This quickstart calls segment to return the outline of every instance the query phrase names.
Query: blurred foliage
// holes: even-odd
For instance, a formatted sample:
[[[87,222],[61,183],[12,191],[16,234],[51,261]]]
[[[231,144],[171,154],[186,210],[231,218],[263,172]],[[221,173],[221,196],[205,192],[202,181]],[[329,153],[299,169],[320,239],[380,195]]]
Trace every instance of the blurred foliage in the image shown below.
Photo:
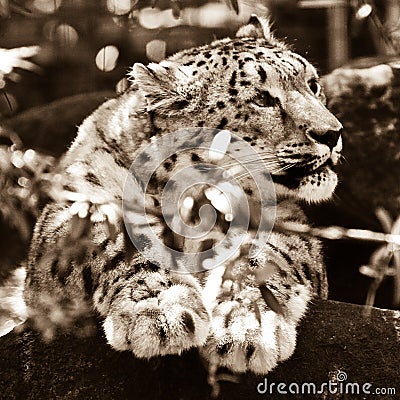
[[[327,17],[326,9],[335,3],[315,0],[310,8],[307,1],[287,0],[128,0],[0,0],[0,47],[8,49],[25,46],[40,46],[40,52],[33,61],[41,67],[41,74],[20,73],[24,79],[24,87],[9,81],[6,90],[7,98],[0,98],[0,115],[7,116],[35,105],[46,103],[58,98],[79,93],[112,89],[125,73],[128,67],[134,62],[158,61],[179,50],[207,43],[216,38],[233,35],[238,26],[247,21],[251,13],[271,16],[276,25],[278,36],[295,40],[297,50],[308,55],[321,69],[326,69],[327,50],[326,35]],[[352,48],[353,54],[369,54],[385,46],[394,49],[399,30],[395,23],[385,15],[389,2],[381,1],[349,0],[349,37],[355,44]],[[29,90],[30,96],[25,95]]]
[[[196,46],[233,33],[238,26],[248,19],[252,12],[263,14],[269,13],[267,7],[262,3],[244,4],[238,14],[222,2],[210,2],[203,0],[190,0],[183,2],[172,0],[147,1],[115,0],[29,0],[13,1],[2,0],[0,4],[0,48],[14,48],[24,46],[40,46],[40,51],[34,59],[35,63],[41,66],[41,73],[36,75],[23,73],[24,88],[9,81],[6,92],[13,105],[11,110],[7,101],[0,102],[0,116],[9,116],[16,112],[40,104],[47,103],[57,98],[79,93],[112,89],[124,75],[129,66],[136,62],[158,61],[181,49]],[[30,96],[25,96],[26,91],[30,91]],[[235,3],[229,3],[233,8]]]
[[[13,143],[10,145],[0,145],[0,212],[5,220],[14,228],[17,229],[23,240],[27,241],[31,238],[32,220],[38,217],[41,207],[49,199],[43,187],[48,183],[47,177],[50,169],[54,164],[53,157],[40,154],[31,149],[24,150],[21,142],[16,134],[3,128],[0,128],[0,138],[3,142],[6,141]]]
[[[19,74],[15,72],[15,68],[24,69],[22,70],[38,71],[38,66],[32,62],[25,60],[38,54],[39,50],[39,46],[28,46],[30,47],[25,47],[9,49],[0,49],[0,88],[4,88],[6,83],[6,78],[14,82],[18,82],[20,78]]]
[[[4,284],[0,286],[0,337],[8,333],[16,326],[24,322],[27,316],[26,310],[26,306],[23,300],[23,291],[26,274],[25,268],[20,267],[10,276]]]
[[[33,61],[42,68],[39,74],[32,74],[22,71],[21,75],[24,79],[24,86],[9,82],[5,91],[7,97],[0,96],[0,116],[7,117],[19,111],[63,97],[79,93],[113,89],[133,62],[159,61],[181,49],[208,43],[214,39],[233,35],[238,26],[247,21],[251,13],[271,16],[276,25],[278,37],[287,37],[289,42],[295,41],[297,50],[306,55],[323,70],[327,68],[328,47],[327,42],[327,6],[332,7],[333,2],[315,0],[310,8],[307,1],[287,0],[213,0],[0,0],[0,48],[15,48],[25,46],[40,46],[40,51]],[[378,1],[351,0],[348,4],[348,32],[352,43],[351,50],[355,55],[369,54],[395,48],[399,28],[386,14],[390,2]]]
[[[393,277],[394,281],[393,306],[396,307],[400,307],[400,245],[398,244],[388,243],[381,246],[376,250],[372,254],[368,265],[364,265],[360,267],[360,273],[373,279],[368,291],[366,302],[366,306],[373,306],[375,302],[376,294],[379,287],[387,276]],[[382,226],[384,232],[393,235],[397,235],[400,239],[400,216],[394,221],[387,210],[379,207],[376,211],[376,215]]]

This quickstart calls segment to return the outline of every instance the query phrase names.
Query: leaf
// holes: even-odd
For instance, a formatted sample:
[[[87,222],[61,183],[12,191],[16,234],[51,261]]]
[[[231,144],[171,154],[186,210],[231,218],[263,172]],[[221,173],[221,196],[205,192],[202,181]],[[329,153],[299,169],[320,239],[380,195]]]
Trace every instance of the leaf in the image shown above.
[[[388,211],[382,207],[378,207],[375,211],[376,216],[380,222],[382,226],[385,233],[390,233],[393,222],[391,217]]]
[[[377,268],[374,268],[368,265],[363,265],[359,268],[359,272],[364,275],[368,277],[376,279],[380,277],[381,275],[382,274],[375,269]]]
[[[3,89],[2,92],[2,93],[6,101],[10,111],[14,111],[13,110],[12,104],[7,94],[7,91],[6,93]]]
[[[254,300],[253,305],[254,311],[256,318],[260,325],[261,325],[262,320],[261,319],[261,312],[259,307],[258,305]]]
[[[400,216],[399,216],[394,223],[392,227],[392,231],[391,233],[396,235],[400,235]]]
[[[15,2],[11,2],[10,4],[10,8],[12,12],[25,16],[31,17],[32,15],[32,11],[28,8]]]
[[[236,0],[225,0],[226,4],[227,4],[228,8],[232,9],[237,13],[235,14],[239,14],[239,8],[238,1]]]
[[[285,315],[283,308],[269,288],[268,289],[266,285],[261,285],[260,284],[259,289],[264,300],[270,309],[276,313],[281,315]]]

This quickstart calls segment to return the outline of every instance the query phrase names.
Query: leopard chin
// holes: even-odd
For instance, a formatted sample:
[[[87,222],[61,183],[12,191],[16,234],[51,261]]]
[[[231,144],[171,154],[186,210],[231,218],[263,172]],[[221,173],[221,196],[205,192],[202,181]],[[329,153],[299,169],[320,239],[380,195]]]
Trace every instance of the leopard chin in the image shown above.
[[[275,184],[277,193],[279,195],[294,197],[312,203],[316,203],[327,200],[331,197],[338,183],[337,174],[334,172],[332,164],[328,162],[310,173],[303,176],[291,176],[290,174],[273,176],[273,180]]]
[[[297,192],[298,197],[309,202],[318,202],[322,201],[327,200],[331,197],[337,185],[338,181],[337,175],[330,166],[325,166],[320,168],[313,173],[302,178],[298,187]]]

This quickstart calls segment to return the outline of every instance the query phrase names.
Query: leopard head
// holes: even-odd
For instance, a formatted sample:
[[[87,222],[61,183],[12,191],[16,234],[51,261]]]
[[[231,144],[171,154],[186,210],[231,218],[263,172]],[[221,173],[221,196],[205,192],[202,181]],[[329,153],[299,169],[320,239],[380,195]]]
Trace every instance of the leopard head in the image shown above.
[[[341,131],[343,125],[325,108],[325,100],[316,70],[306,59],[295,53],[271,34],[268,21],[253,15],[248,24],[240,28],[235,39],[223,39],[204,46],[183,51],[158,64],[152,63],[147,66],[135,64],[130,75],[135,86],[144,97],[147,112],[151,113],[153,122],[158,132],[172,132],[181,128],[199,126],[230,130],[254,147],[266,162],[266,166],[273,178],[278,196],[289,196],[312,202],[328,199],[332,194],[337,184],[337,176],[333,169],[339,160],[342,147]]]

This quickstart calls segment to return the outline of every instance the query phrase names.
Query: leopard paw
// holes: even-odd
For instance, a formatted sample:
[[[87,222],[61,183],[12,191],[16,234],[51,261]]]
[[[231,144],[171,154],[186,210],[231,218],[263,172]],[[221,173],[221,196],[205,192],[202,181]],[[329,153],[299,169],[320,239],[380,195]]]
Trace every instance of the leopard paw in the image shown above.
[[[137,301],[132,300],[138,295],[138,289],[124,288],[112,305],[111,310],[105,320],[103,326],[108,343],[116,350],[130,350],[138,358],[150,358],[156,356],[171,354],[179,354],[192,347],[197,347],[204,344],[209,332],[209,315],[202,302],[199,291],[192,287],[181,283],[175,283],[156,294]],[[144,292],[149,294],[148,290]]]
[[[293,354],[296,344],[296,329],[298,321],[304,313],[310,297],[306,288],[300,285],[284,307],[284,314],[271,310],[264,300],[258,287],[247,287],[242,290],[232,291],[230,297],[225,295],[217,298],[212,311],[211,333],[205,346],[201,349],[201,353],[204,358],[214,365],[225,367],[236,373],[252,372],[258,374],[266,374],[276,367],[279,362],[286,360]]]

